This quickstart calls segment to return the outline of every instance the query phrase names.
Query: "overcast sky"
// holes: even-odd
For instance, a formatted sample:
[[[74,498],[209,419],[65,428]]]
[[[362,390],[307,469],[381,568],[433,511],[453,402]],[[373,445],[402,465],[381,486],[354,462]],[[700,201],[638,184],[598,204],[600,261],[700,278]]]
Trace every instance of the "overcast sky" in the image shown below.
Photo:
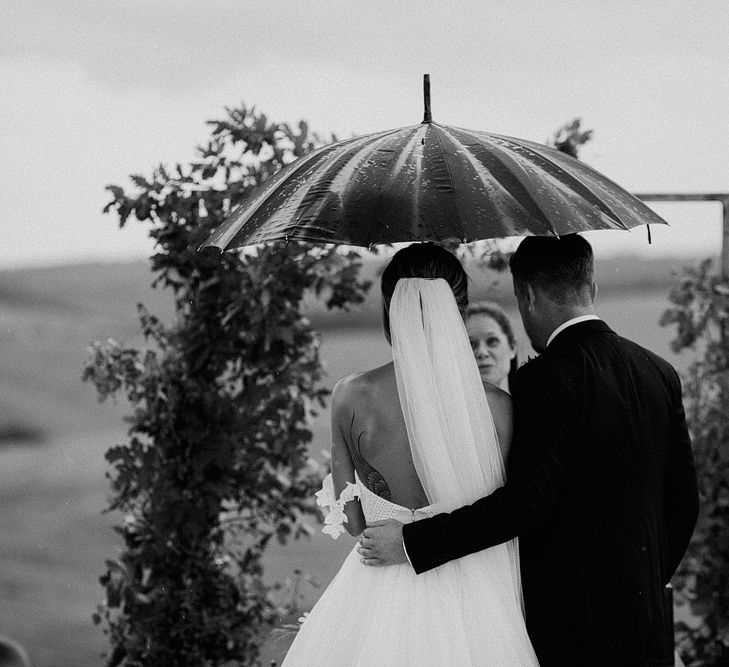
[[[422,73],[430,72],[435,121],[545,142],[559,126],[578,115],[596,134],[580,157],[633,192],[729,192],[729,11],[726,0],[682,2],[649,0],[462,2],[307,1],[57,0],[0,0],[0,232],[0,268],[96,259],[125,259],[145,256],[151,250],[140,223],[119,232],[114,217],[101,215],[107,183],[127,186],[129,173],[148,173],[156,163],[186,162],[207,135],[206,120],[223,116],[224,105],[254,104],[273,120],[307,119],[314,130],[342,137],[416,123],[422,119]],[[595,242],[606,249],[635,248],[644,255],[718,250],[721,237],[719,204],[654,205],[673,224],[647,247],[644,234],[606,232]]]

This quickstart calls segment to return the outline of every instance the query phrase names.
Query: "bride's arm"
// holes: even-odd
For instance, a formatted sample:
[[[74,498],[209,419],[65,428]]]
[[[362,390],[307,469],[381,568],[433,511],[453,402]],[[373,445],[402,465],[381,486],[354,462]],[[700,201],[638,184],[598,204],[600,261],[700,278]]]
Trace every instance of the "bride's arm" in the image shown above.
[[[336,384],[332,392],[331,411],[331,458],[332,474],[335,497],[339,497],[349,482],[355,484],[355,470],[346,438],[347,428],[351,421],[352,410],[350,397],[351,391],[348,379],[343,379]],[[346,503],[344,509],[347,521],[344,525],[348,533],[353,536],[359,535],[367,525],[359,500],[355,499]]]

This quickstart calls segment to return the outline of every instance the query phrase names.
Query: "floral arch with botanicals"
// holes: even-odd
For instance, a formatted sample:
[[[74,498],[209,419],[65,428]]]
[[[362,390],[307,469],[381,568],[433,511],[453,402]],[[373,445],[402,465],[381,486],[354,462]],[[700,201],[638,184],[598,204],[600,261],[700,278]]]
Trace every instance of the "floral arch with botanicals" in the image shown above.
[[[319,141],[301,121],[297,130],[271,122],[256,110],[242,106],[228,110],[225,120],[211,121],[212,136],[190,165],[155,169],[150,177],[132,175],[133,195],[115,185],[108,188],[113,196],[105,211],[115,211],[122,227],[133,217],[147,224],[158,251],[150,258],[156,286],[170,290],[176,307],[176,321],[165,324],[140,305],[138,315],[147,346],[141,350],[112,341],[93,344],[83,378],[95,384],[101,400],[121,394],[130,402],[129,441],[108,450],[112,494],[109,510],[123,512],[124,520],[116,529],[124,541],[120,557],[108,560],[104,576],[105,599],[95,617],[110,638],[109,665],[247,665],[255,663],[263,636],[281,611],[273,601],[272,588],[263,584],[261,557],[271,538],[283,542],[308,530],[304,517],[318,513],[313,496],[323,474],[308,454],[310,416],[325,399],[318,336],[300,310],[305,292],[314,290],[330,308],[346,308],[361,301],[368,285],[358,280],[359,254],[297,243],[240,254],[197,253],[197,249],[233,205],[287,162],[313,149]]]

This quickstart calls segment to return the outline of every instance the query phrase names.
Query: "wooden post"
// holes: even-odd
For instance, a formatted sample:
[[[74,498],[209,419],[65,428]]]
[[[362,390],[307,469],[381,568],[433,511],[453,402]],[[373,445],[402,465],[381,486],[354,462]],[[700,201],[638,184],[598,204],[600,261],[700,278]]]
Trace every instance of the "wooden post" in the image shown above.
[[[729,197],[725,197],[722,202],[723,210],[723,230],[722,253],[722,279],[725,281],[729,281]]]
[[[721,273],[723,280],[729,280],[729,193],[712,193],[702,194],[694,193],[690,194],[680,193],[643,193],[634,195],[644,201],[716,201],[721,203],[723,207],[723,225],[722,236]]]
[[[723,211],[723,225],[722,248],[722,279],[724,286],[729,285],[729,196],[722,201]],[[729,346],[729,321],[724,320],[721,329],[721,337],[724,346]]]
[[[721,262],[721,278],[724,283],[729,283],[729,194],[725,193],[697,194],[671,193],[658,194],[656,193],[648,194],[636,194],[635,196],[645,201],[717,201],[721,203],[723,208],[723,216]],[[729,345],[729,322],[724,322],[721,330],[722,340]]]

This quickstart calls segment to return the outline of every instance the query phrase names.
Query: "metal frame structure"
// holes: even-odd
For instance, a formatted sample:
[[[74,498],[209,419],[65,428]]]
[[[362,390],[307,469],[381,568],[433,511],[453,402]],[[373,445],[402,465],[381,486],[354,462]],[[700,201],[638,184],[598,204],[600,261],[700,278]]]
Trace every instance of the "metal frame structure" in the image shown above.
[[[721,258],[721,273],[723,281],[729,281],[729,193],[692,194],[676,193],[667,193],[663,194],[651,193],[635,194],[635,196],[644,201],[716,201],[722,203],[723,211],[722,247]]]

